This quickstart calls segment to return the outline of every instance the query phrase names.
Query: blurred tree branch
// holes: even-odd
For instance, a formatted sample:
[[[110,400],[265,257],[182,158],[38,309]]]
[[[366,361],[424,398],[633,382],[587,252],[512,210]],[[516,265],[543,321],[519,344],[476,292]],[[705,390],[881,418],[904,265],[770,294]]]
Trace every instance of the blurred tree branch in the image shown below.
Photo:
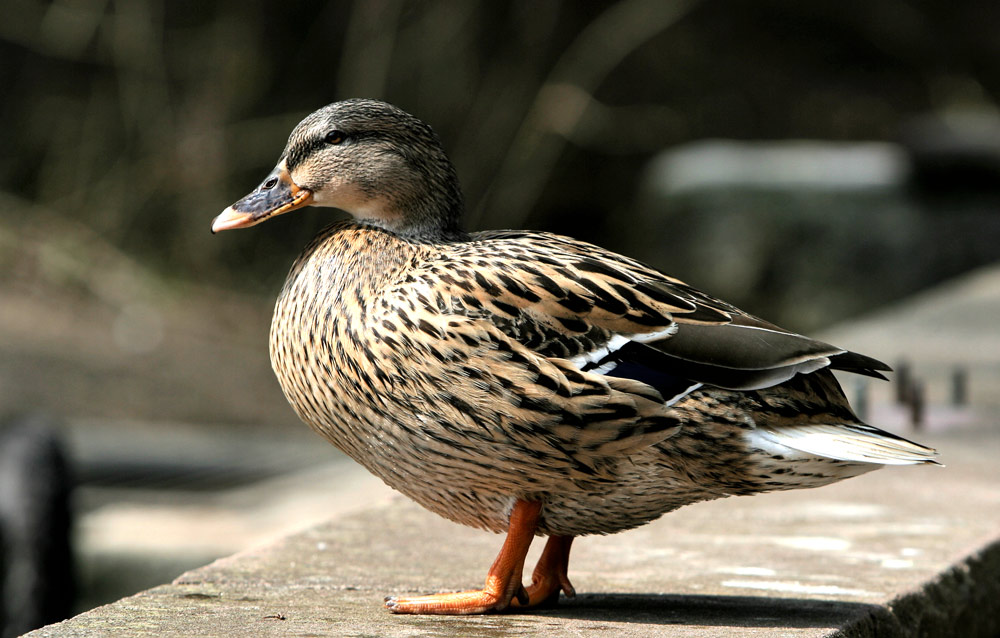
[[[514,227],[521,226],[537,201],[552,172],[566,139],[572,136],[600,83],[630,53],[653,37],[673,25],[697,4],[699,0],[626,0],[610,7],[587,25],[559,58],[539,90],[511,144],[487,195],[470,220],[471,225],[491,226],[502,213],[505,222]]]

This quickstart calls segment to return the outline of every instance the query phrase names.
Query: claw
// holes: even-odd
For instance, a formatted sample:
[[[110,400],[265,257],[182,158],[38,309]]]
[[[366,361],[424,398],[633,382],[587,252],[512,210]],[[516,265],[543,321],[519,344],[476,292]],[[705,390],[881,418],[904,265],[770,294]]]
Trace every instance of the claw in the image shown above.
[[[530,600],[529,594],[523,585],[524,584],[520,584],[515,594],[515,598],[520,605],[528,605]]]
[[[568,578],[560,580],[560,585],[564,594],[569,598],[573,598],[577,595],[575,589],[568,579]]]

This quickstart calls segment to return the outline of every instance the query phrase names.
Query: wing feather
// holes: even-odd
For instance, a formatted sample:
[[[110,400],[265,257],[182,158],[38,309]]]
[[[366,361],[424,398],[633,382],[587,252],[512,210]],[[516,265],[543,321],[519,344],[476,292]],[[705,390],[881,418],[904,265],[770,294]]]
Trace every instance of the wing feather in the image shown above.
[[[837,460],[888,465],[906,465],[926,463],[939,464],[935,459],[936,451],[874,427],[860,424],[832,424],[810,423],[791,426],[776,427],[769,425],[759,425],[754,435],[766,441],[813,455]]]
[[[523,231],[495,231],[477,234],[466,246],[450,246],[449,258],[457,261],[448,268],[459,273],[473,269],[476,290],[462,290],[465,296],[473,295],[481,308],[497,308],[506,312],[498,324],[506,333],[544,355],[566,357],[582,370],[646,379],[662,373],[687,382],[685,388],[696,382],[734,390],[758,389],[783,383],[797,374],[806,374],[827,366],[880,378],[879,370],[890,370],[883,362],[782,329],[635,260],[568,237]]]

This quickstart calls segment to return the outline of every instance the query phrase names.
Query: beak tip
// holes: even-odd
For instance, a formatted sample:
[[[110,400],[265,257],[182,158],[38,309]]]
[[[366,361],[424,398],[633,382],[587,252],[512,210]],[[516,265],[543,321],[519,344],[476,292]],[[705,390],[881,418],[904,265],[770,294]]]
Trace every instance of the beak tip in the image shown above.
[[[252,225],[252,215],[234,210],[231,205],[213,219],[211,229],[213,235],[221,231]]]

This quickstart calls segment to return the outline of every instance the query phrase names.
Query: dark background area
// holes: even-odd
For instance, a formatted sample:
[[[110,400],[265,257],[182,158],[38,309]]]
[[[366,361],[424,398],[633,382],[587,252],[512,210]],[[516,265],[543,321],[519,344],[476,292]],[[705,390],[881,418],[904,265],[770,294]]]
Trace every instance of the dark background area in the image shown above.
[[[380,97],[416,114],[437,128],[458,167],[468,200],[469,228],[524,227],[565,232],[635,254],[703,287],[716,283],[700,262],[687,263],[680,242],[642,245],[647,234],[637,218],[645,169],[655,153],[697,139],[875,141],[923,143],[926,125],[907,138],[907,127],[920,118],[942,121],[954,109],[996,115],[1000,84],[1000,6],[987,0],[958,2],[741,0],[589,2],[406,2],[398,0],[299,3],[77,0],[47,3],[6,0],[0,38],[0,82],[5,88],[0,114],[5,124],[0,189],[24,202],[4,205],[4,217],[31,216],[31,205],[81,223],[125,254],[170,279],[190,280],[253,293],[272,293],[283,278],[289,261],[332,211],[310,211],[251,231],[212,238],[206,230],[213,215],[257,184],[274,163],[289,131],[303,115],[330,101],[353,96]],[[777,285],[761,275],[739,290],[716,290],[757,312],[805,330],[860,310],[847,307],[828,319],[800,317],[774,302]],[[934,270],[884,285],[884,301],[998,256],[985,247]],[[996,193],[997,148],[984,166],[986,190]],[[655,225],[683,238],[686,227],[666,214]],[[985,218],[977,218],[970,232],[980,237]],[[917,195],[908,203],[926,206]]]

